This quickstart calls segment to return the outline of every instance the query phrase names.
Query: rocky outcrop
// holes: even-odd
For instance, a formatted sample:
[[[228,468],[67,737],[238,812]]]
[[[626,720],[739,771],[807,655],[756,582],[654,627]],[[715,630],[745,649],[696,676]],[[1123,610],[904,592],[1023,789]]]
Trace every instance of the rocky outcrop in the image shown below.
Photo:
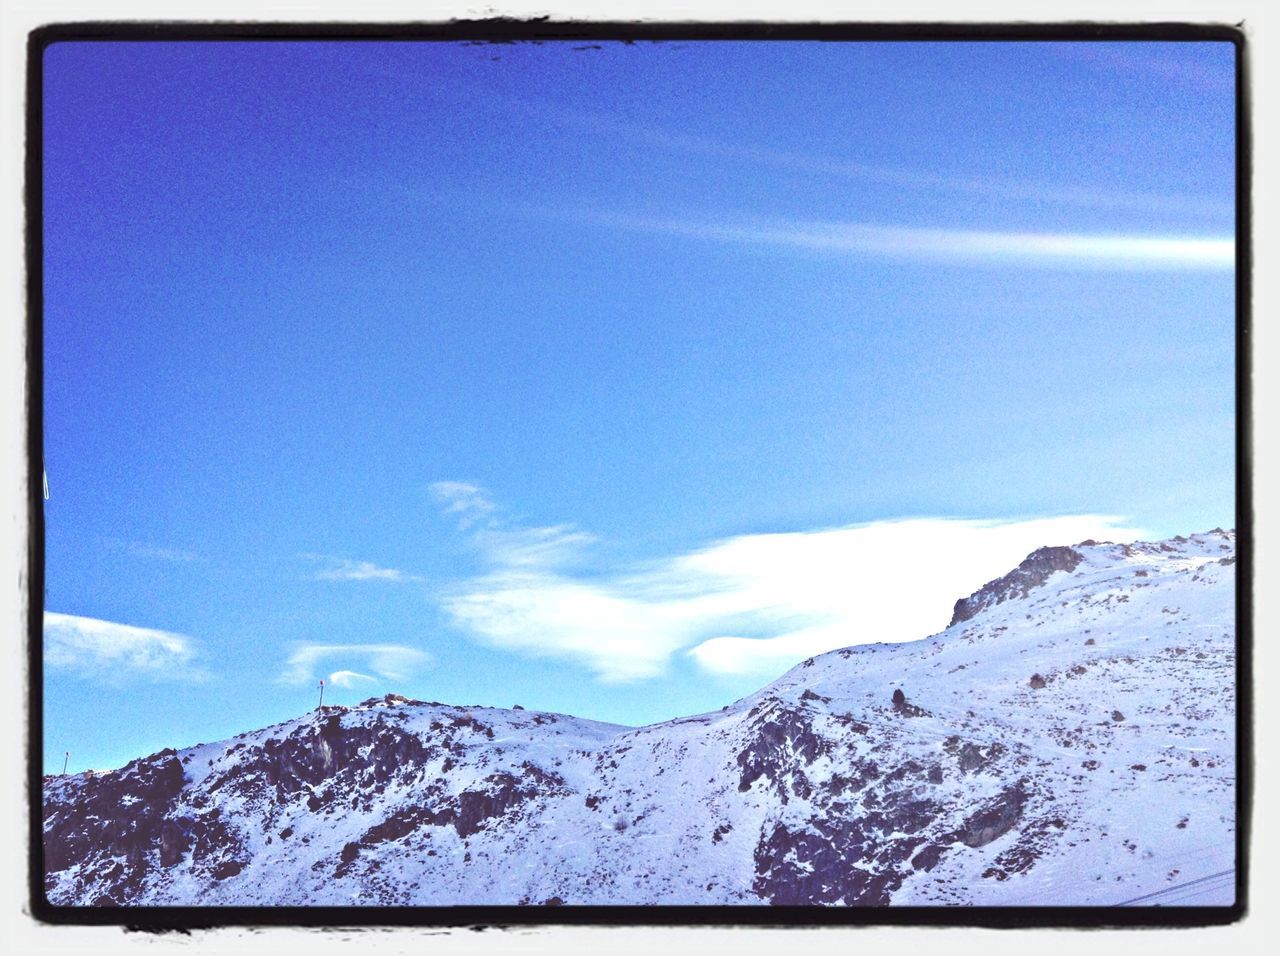
[[[1078,567],[1084,557],[1072,547],[1059,546],[1041,548],[1033,552],[1009,574],[989,582],[973,594],[956,602],[949,626],[969,620],[983,610],[1010,600],[1026,598],[1031,590],[1043,585],[1051,575],[1059,571],[1072,572]]]
[[[118,905],[126,902],[161,860],[176,862],[212,824],[170,819],[185,784],[184,768],[173,750],[166,750],[147,758],[136,760],[117,771],[73,778],[80,786],[68,787],[69,778],[60,778],[46,789],[44,812],[44,867],[47,875],[80,864],[76,882],[85,898],[94,905]],[[229,832],[224,839],[233,856],[238,844]],[[206,859],[212,850],[208,839],[200,845]]]
[[[805,770],[817,757],[828,749],[830,744],[816,733],[810,719],[802,709],[787,707],[773,700],[750,714],[754,719],[751,725],[755,732],[753,739],[737,754],[736,761],[740,770],[738,791],[749,791],[755,782],[763,778],[785,803],[792,792],[806,798],[812,792]]]
[[[424,770],[441,756],[463,752],[460,735],[492,739],[492,730],[467,713],[441,714],[427,738],[403,731],[393,715],[397,706],[421,704],[393,694],[360,706],[384,705],[389,709],[366,722],[343,724],[348,708],[330,707],[320,710],[292,733],[257,744],[234,743],[196,792],[184,792],[185,770],[172,749],[112,772],[87,775],[81,779],[61,778],[61,788],[51,783],[45,805],[45,869],[47,886],[74,864],[82,865],[77,890],[102,905],[126,903],[147,878],[160,879],[175,867],[199,879],[222,882],[238,875],[250,860],[239,826],[224,817],[219,805],[300,806],[313,815],[334,816],[371,807],[390,785],[418,788],[423,803],[399,810],[367,830],[359,842],[349,843],[340,855],[344,874],[361,846],[401,839],[426,826],[451,826],[460,837],[468,837],[537,796],[565,793],[562,777],[526,761],[519,776],[498,771],[452,797]],[[277,835],[285,840],[294,830],[286,826]],[[270,810],[259,826],[269,830]]]
[[[1021,781],[1004,791],[996,798],[966,820],[956,837],[967,846],[977,848],[992,842],[1012,829],[1018,820],[1027,801],[1027,794]]]
[[[909,702],[901,688],[897,688],[890,699],[895,713],[905,717],[917,717],[928,716],[928,712],[922,708]]]

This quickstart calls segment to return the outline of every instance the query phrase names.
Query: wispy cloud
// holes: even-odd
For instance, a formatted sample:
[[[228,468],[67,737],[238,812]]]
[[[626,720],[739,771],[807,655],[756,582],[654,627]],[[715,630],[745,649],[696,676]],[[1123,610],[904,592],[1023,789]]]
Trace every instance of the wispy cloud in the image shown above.
[[[465,529],[482,520],[489,518],[496,511],[496,506],[483,489],[468,482],[448,480],[436,482],[429,486],[429,490],[438,502],[444,506],[443,510],[446,515],[457,515],[461,527]]]
[[[628,231],[678,236],[703,241],[812,251],[828,254],[950,261],[957,263],[1138,270],[1231,270],[1235,262],[1235,240],[1228,236],[1179,236],[1128,234],[1045,233],[910,227],[867,223],[795,221],[763,223],[727,223],[694,218],[660,218],[595,211],[549,212],[542,213],[584,221]]]
[[[354,687],[361,682],[376,683],[377,679],[371,676],[348,670],[341,670],[331,673],[328,680],[331,685],[346,688]]]
[[[1132,540],[1142,534],[1111,515],[1082,515],[1024,520],[998,521],[921,518],[805,531],[737,536],[633,568],[608,573],[567,567],[585,561],[591,537],[565,527],[511,530],[504,534],[536,542],[531,548],[510,547],[492,535],[471,536],[490,566],[487,571],[442,590],[442,605],[457,625],[487,644],[529,655],[567,659],[584,666],[606,683],[639,680],[661,675],[681,650],[705,670],[723,673],[774,673],[808,656],[856,643],[912,640],[936,632],[947,624],[954,601],[1011,569],[1036,547],[1094,537]]]
[[[1122,211],[1168,213],[1219,217],[1233,215],[1233,203],[1218,197],[1143,191],[1087,184],[1016,179],[1000,175],[960,175],[922,167],[861,162],[854,152],[847,156],[824,155],[766,147],[749,141],[730,141],[689,131],[675,131],[547,101],[536,101],[486,90],[479,94],[487,105],[498,103],[519,114],[609,141],[622,140],[670,153],[704,157],[750,167],[829,180],[827,185],[839,188],[840,182],[874,183],[903,190],[970,196],[975,201],[1009,201]],[[1190,78],[1231,90],[1234,79],[1229,70],[1220,74],[1183,64],[1162,61],[1157,57],[1140,58],[1130,43],[1123,52],[1118,45],[1059,44],[1054,47],[1096,60],[1173,78]]]
[[[332,581],[376,581],[405,582],[423,580],[418,576],[398,569],[382,567],[367,561],[360,561],[325,555],[307,553],[298,556],[305,560],[322,563],[326,565],[312,575],[313,579]]]
[[[477,531],[472,538],[474,544],[491,562],[510,568],[546,569],[572,563],[581,557],[588,546],[596,542],[597,537],[567,525],[525,528],[487,528]]]
[[[331,644],[310,643],[297,645],[277,679],[278,684],[299,685],[313,683],[324,676],[331,683],[341,687],[352,687],[358,682],[405,681],[435,662],[430,654],[420,649],[398,644]],[[328,667],[321,668],[321,662],[334,660],[341,664],[358,664],[370,674],[348,668],[340,668],[326,674]]]
[[[136,679],[152,681],[196,681],[206,679],[209,675],[194,663],[198,655],[195,640],[182,634],[128,625],[94,618],[45,611],[43,623],[44,641],[44,664],[48,668],[115,682]]]

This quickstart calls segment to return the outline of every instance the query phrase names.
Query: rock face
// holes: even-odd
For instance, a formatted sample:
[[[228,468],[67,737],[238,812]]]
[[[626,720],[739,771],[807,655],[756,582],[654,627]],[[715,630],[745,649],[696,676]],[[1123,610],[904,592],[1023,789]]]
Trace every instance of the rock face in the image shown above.
[[[226,741],[156,754],[110,772],[44,778],[44,886],[51,903],[77,905],[819,904],[1109,904],[1231,867],[1234,850],[1234,593],[1234,535],[1215,532],[1157,544],[1040,549],[1010,574],[963,601],[965,615],[943,633],[908,644],[855,646],[810,659],[751,696],[716,712],[634,729],[530,710],[451,706],[390,695],[350,707],[330,707]]]
[[[1012,600],[1023,599],[1034,589],[1042,586],[1056,572],[1073,572],[1083,559],[1080,552],[1070,547],[1045,547],[1032,552],[1015,570],[1000,578],[989,582],[972,595],[956,602],[949,627],[971,619],[984,609]]]

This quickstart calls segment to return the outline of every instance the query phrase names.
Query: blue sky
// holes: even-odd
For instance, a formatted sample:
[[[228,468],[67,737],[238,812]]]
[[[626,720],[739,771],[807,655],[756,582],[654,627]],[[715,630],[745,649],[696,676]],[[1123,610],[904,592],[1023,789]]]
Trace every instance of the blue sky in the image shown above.
[[[722,707],[812,653],[860,641],[910,639],[944,627],[952,603],[1041,544],[1186,533],[1234,524],[1234,49],[1226,43],[690,43],[605,45],[59,43],[45,53],[45,456],[47,471],[46,765],[112,767],[145,752],[225,737],[305,710],[325,677],[327,703],[397,692],[435,701],[536,707],[633,724]]]

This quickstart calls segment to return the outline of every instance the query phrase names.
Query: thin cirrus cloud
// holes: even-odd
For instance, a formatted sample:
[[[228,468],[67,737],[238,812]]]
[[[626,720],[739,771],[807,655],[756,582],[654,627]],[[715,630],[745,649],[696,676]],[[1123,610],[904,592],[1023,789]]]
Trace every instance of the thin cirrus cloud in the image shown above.
[[[465,529],[477,523],[490,518],[496,510],[496,506],[485,491],[476,485],[462,481],[439,481],[430,485],[428,490],[442,507],[443,513],[447,515],[456,515],[460,526]]]
[[[441,605],[457,626],[482,643],[521,654],[574,661],[608,684],[660,677],[681,654],[709,673],[770,675],[817,653],[859,643],[904,641],[924,637],[946,627],[954,601],[1010,570],[1037,547],[1095,538],[1134,540],[1142,533],[1112,515],[1078,515],[1008,521],[918,518],[803,531],[742,535],[610,573],[589,566],[590,537],[567,527],[504,529],[501,536],[473,534],[471,541],[489,565],[485,571],[440,590]]]
[[[1031,267],[1060,267],[1133,270],[1231,270],[1235,264],[1235,241],[1229,236],[1049,233],[914,227],[862,223],[797,221],[734,224],[694,218],[659,218],[590,211],[549,214],[632,232],[677,236],[702,241],[782,249],[801,249],[825,254],[935,260],[974,265],[1016,264]]]
[[[1232,215],[1233,203],[1221,197],[1141,191],[1089,184],[1037,181],[994,174],[962,176],[927,168],[869,163],[849,157],[783,150],[749,142],[733,142],[687,130],[680,131],[634,122],[615,115],[587,111],[560,103],[472,89],[468,94],[453,86],[445,95],[469,97],[477,106],[500,107],[535,121],[549,123],[607,143],[623,140],[661,152],[704,157],[762,171],[772,170],[829,180],[879,184],[899,189],[969,196],[979,201],[1049,203],[1075,207],[1220,217]],[[1132,54],[1091,45],[1076,52],[1086,58],[1164,77],[1194,78],[1217,89],[1234,89],[1234,75],[1229,71],[1214,71],[1191,65],[1160,61],[1160,57],[1138,58]]]
[[[317,580],[364,582],[371,581],[406,582],[422,580],[419,576],[398,569],[383,567],[367,561],[357,561],[340,557],[307,553],[298,556],[305,560],[321,563],[325,565],[310,576]]]
[[[277,679],[277,683],[287,685],[304,685],[325,677],[331,684],[341,687],[354,687],[358,683],[394,682],[408,680],[435,662],[433,657],[423,650],[399,644],[328,644],[314,643],[297,645]],[[335,660],[339,664],[353,665],[329,671]],[[353,669],[358,664],[361,670]]]
[[[200,681],[209,675],[195,663],[199,655],[195,640],[183,634],[124,624],[95,618],[45,611],[43,621],[43,659],[45,667],[95,679],[120,682],[136,679],[148,681]]]

